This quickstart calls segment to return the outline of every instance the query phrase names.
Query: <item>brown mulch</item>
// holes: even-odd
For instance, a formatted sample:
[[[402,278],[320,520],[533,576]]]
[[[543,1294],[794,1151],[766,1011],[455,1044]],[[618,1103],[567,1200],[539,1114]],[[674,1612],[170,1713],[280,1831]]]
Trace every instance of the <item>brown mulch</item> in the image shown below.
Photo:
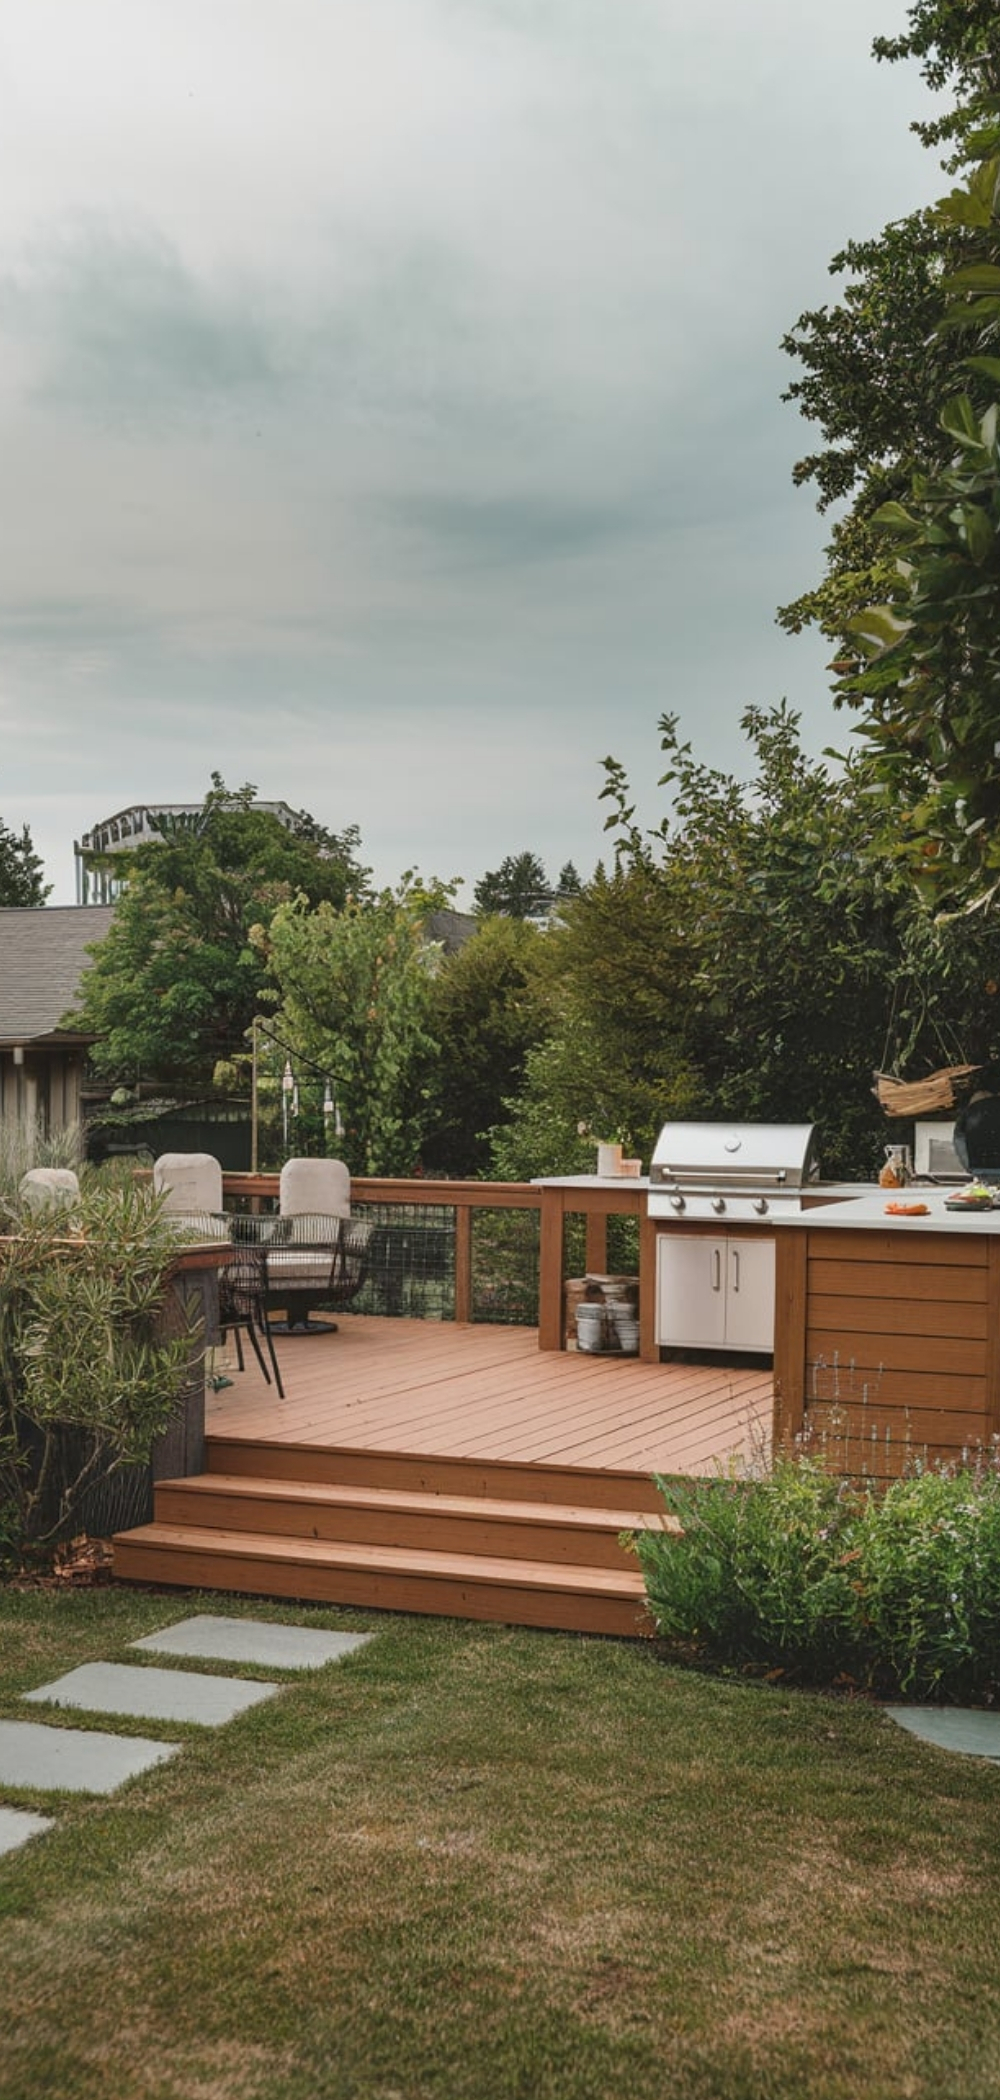
[[[21,1591],[60,1590],[67,1588],[87,1588],[110,1584],[113,1572],[113,1548],[110,1540],[81,1535],[58,1547],[51,1561],[44,1566],[36,1568],[25,1566],[10,1580],[8,1587]]]

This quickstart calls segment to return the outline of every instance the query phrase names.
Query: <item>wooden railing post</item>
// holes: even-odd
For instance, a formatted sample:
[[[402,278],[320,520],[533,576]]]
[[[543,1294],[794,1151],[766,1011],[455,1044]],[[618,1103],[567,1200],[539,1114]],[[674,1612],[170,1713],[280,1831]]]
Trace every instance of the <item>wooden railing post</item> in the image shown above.
[[[472,1301],[472,1235],[473,1209],[469,1203],[459,1203],[455,1209],[455,1281],[454,1318],[456,1323],[465,1324],[471,1323],[473,1314]]]
[[[592,1212],[585,1213],[585,1269],[588,1274],[606,1275],[608,1271],[608,1215]]]

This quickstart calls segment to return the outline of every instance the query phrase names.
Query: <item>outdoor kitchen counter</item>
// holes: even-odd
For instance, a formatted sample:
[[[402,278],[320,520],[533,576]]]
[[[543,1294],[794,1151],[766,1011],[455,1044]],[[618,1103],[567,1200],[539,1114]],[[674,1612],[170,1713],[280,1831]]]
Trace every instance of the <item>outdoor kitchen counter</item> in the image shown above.
[[[640,1356],[651,1363],[661,1360],[655,1332],[656,1268],[656,1241],[660,1234],[686,1230],[683,1220],[650,1219],[648,1212],[648,1177],[573,1175],[536,1178],[532,1185],[540,1189],[539,1349],[559,1350],[565,1347],[563,1300],[565,1225],[567,1216],[583,1213],[586,1222],[585,1269],[589,1274],[607,1272],[607,1220],[610,1214],[633,1215],[639,1219],[639,1278]],[[804,1206],[841,1204],[871,1189],[872,1184],[813,1183],[803,1190]],[[772,1229],[774,1218],[746,1219],[739,1227],[755,1233]]]
[[[648,1213],[648,1181],[645,1177],[580,1175],[540,1178],[533,1183],[541,1192],[538,1338],[540,1350],[560,1350],[565,1346],[563,1304],[565,1220],[568,1215],[582,1213],[586,1221],[585,1268],[590,1274],[607,1272],[607,1218],[615,1214],[637,1216],[639,1225],[640,1356],[649,1361],[658,1361],[659,1353],[654,1341],[655,1253],[656,1228]]]
[[[860,1197],[776,1221],[775,1440],[790,1443],[801,1436],[848,1472],[897,1474],[915,1455],[953,1463],[990,1447],[1000,1433],[1000,1211],[959,1212],[946,1209],[947,1189],[914,1187],[904,1191],[874,1190]],[[927,1203],[926,1216],[887,1215],[890,1201]]]
[[[1000,1209],[981,1211],[957,1211],[946,1208],[946,1200],[952,1190],[918,1185],[899,1190],[876,1188],[852,1195],[850,1200],[824,1197],[822,1205],[815,1208],[809,1205],[809,1225],[816,1229],[898,1231],[903,1234],[945,1232],[951,1238],[968,1232],[980,1236],[1000,1233]],[[929,1213],[923,1217],[886,1213],[887,1202],[926,1203]],[[802,1217],[793,1215],[771,1221],[783,1229],[802,1226]],[[805,1191],[806,1197],[819,1192]]]

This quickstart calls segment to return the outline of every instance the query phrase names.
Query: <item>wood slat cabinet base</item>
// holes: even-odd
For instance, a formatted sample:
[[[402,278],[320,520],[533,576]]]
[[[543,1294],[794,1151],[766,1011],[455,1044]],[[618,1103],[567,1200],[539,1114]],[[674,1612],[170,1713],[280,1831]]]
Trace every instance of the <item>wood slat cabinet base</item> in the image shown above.
[[[775,1357],[776,1443],[804,1437],[807,1447],[847,1473],[893,1478],[916,1460],[959,1464],[989,1450],[1000,1428],[1000,1239],[825,1230],[805,1226],[783,1230],[779,1246]]]

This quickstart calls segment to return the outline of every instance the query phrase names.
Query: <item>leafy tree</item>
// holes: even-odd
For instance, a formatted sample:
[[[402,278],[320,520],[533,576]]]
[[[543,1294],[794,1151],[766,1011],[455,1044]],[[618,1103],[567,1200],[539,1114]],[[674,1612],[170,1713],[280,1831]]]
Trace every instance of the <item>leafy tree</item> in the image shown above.
[[[44,870],[41,858],[35,853],[28,826],[24,825],[19,836],[0,819],[0,907],[42,907],[52,888],[43,882]]]
[[[431,970],[437,954],[423,942],[421,911],[413,907],[405,890],[398,894],[386,890],[370,900],[349,900],[341,910],[325,899],[313,910],[302,895],[278,905],[268,925],[253,928],[253,948],[279,989],[281,1004],[274,1019],[277,1033],[317,1070],[330,1075],[344,1131],[335,1148],[355,1174],[407,1175],[415,1170],[431,1112],[429,1074],[435,1048],[430,1030]]]
[[[99,1036],[93,1056],[100,1069],[119,1076],[154,1078],[168,1085],[209,1085],[216,1066],[242,1048],[244,1036],[264,994],[266,971],[262,955],[250,942],[250,928],[300,892],[311,904],[343,905],[349,892],[364,889],[367,873],[355,860],[359,834],[352,828],[338,838],[315,825],[313,838],[289,832],[276,816],[255,806],[253,786],[230,792],[217,775],[194,824],[162,827],[162,836],[114,858],[115,873],[126,872],[127,885],[106,938],[96,946],[82,988],[79,1021]]]
[[[443,957],[431,984],[430,1026],[439,1047],[435,1081],[435,1113],[423,1152],[428,1171],[463,1176],[487,1172],[490,1158],[488,1131],[503,1118],[503,1101],[520,1087],[527,1052],[544,1037],[548,1024],[548,1009],[539,977],[540,955],[549,937],[534,926],[514,918],[485,918],[476,934],[452,955]]]
[[[870,1091],[873,1068],[883,1063],[928,1068],[967,1048],[981,1054],[995,1035],[1000,942],[989,927],[936,928],[920,913],[897,869],[870,852],[875,816],[860,763],[837,774],[802,753],[796,717],[784,707],[743,717],[757,766],[749,785],[697,762],[669,716],[660,724],[674,811],[651,836],[638,830],[622,767],[609,760],[606,789],[616,841],[613,865],[586,884],[565,926],[546,938],[556,1019],[551,1038],[527,1055],[525,1085],[492,1149],[496,1170],[516,1176],[593,1164],[592,1143],[582,1156],[583,1137],[620,1137],[646,1158],[663,1120],[693,1117],[817,1122],[825,1170],[854,1177],[873,1169],[886,1129]]]
[[[474,899],[477,912],[482,916],[500,915],[520,919],[541,915],[548,911],[552,902],[552,893],[548,884],[543,863],[536,854],[527,851],[505,857],[498,870],[486,873],[474,888]]]
[[[783,609],[778,618],[794,632],[812,622],[836,640],[844,636],[844,621],[880,589],[888,557],[870,523],[880,504],[906,494],[914,469],[946,465],[950,447],[938,423],[956,349],[935,332],[944,304],[944,280],[965,258],[969,241],[962,221],[932,208],[913,213],[872,239],[849,243],[830,263],[831,274],[849,278],[839,304],[805,312],[783,340],[783,348],[804,368],[785,394],[823,432],[824,446],[796,463],[794,480],[816,484],[820,510],[845,499],[851,505],[834,527],[822,584]],[[975,160],[981,149],[977,130],[990,93],[1000,87],[995,0],[914,0],[903,35],[875,40],[873,53],[881,61],[917,60],[927,84],[935,91],[952,90],[955,106],[912,127],[928,147],[949,146],[952,170]]]
[[[1000,61],[994,0],[915,0],[905,35],[875,44],[880,59],[918,58],[930,86],[955,90],[956,106],[917,129],[929,145],[947,144],[961,181],[941,203],[834,260],[857,273],[838,309],[805,315],[785,345],[806,367],[789,394],[824,429],[827,448],[800,462],[795,476],[817,482],[821,506],[849,497],[851,507],[835,528],[824,582],[780,615],[790,627],[815,619],[838,642],[836,699],[862,706],[871,785],[883,809],[872,843],[903,866],[927,902],[951,910],[989,903],[1000,885],[1000,656],[994,643],[1000,621],[1000,481]]]
[[[975,167],[939,208],[939,216],[965,235],[965,260],[943,282],[948,301],[939,319],[934,338],[950,348],[950,386],[937,418],[947,462],[934,447],[912,479],[908,501],[882,504],[872,521],[899,550],[882,598],[844,621],[849,654],[839,664],[838,696],[866,707],[861,730],[867,741],[872,777],[887,814],[878,842],[901,861],[928,903],[951,910],[988,906],[1000,889],[1000,351],[1000,97],[980,98]]]

